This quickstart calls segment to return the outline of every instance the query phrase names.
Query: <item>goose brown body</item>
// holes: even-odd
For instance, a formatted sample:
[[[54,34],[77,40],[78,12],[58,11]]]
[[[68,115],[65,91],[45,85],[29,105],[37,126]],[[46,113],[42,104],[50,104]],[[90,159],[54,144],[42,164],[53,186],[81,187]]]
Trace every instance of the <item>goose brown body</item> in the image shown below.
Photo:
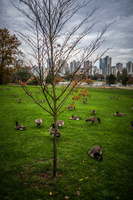
[[[22,125],[18,125],[18,121],[16,121],[16,124],[15,129],[18,130],[24,130],[26,127]]]
[[[124,113],[119,113],[118,110],[115,114],[115,116],[117,116],[121,117],[125,115]]]
[[[17,95],[12,95],[14,98],[19,96]]]
[[[23,100],[19,99],[15,101],[19,102],[17,103],[19,103]]]
[[[97,158],[98,160],[102,160],[102,146],[95,146],[93,147],[92,147],[88,153],[88,155],[92,158]]]
[[[43,103],[45,101],[43,100],[39,100],[40,103]]]
[[[78,117],[71,115],[73,116],[69,118],[72,120],[80,120],[82,118]]]
[[[74,109],[76,108],[73,106],[70,106],[67,108],[71,110]]]
[[[58,120],[57,122],[57,126],[61,126],[61,128],[64,124],[64,121],[62,120]]]
[[[42,119],[36,119],[35,122],[36,123],[38,127],[42,124]]]
[[[93,122],[91,123],[93,124],[95,122],[99,122],[99,125],[101,123],[100,119],[95,117],[91,117],[87,119],[86,122],[89,121]]]
[[[82,103],[87,103],[87,99],[82,101],[84,102]]]

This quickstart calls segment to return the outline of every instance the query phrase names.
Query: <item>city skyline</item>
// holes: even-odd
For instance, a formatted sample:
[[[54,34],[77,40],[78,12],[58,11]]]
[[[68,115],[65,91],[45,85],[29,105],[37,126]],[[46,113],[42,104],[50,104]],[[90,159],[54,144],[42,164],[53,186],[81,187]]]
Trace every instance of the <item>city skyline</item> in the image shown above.
[[[83,43],[89,42],[93,39],[104,25],[111,22],[115,21],[109,28],[105,34],[107,41],[100,47],[99,51],[103,52],[105,49],[110,48],[110,49],[103,57],[108,56],[112,58],[112,66],[119,62],[123,63],[124,68],[127,62],[133,61],[133,33],[132,35],[133,29],[133,0],[116,0],[118,1],[110,0],[92,0],[85,8],[78,13],[76,15],[71,21],[66,29],[68,30],[74,26],[78,21],[84,17],[86,12],[93,9],[95,7],[100,7],[94,15],[95,21],[99,21],[99,22],[90,35],[85,37]],[[14,31],[22,31],[23,33],[27,33],[25,27],[27,20],[11,3],[11,2],[20,7],[25,9],[24,5],[18,0],[0,0],[0,17],[1,19],[0,24],[0,28],[6,28],[13,34],[18,34]],[[26,49],[26,46],[22,45],[22,49],[25,53]],[[99,60],[94,64],[99,67]]]

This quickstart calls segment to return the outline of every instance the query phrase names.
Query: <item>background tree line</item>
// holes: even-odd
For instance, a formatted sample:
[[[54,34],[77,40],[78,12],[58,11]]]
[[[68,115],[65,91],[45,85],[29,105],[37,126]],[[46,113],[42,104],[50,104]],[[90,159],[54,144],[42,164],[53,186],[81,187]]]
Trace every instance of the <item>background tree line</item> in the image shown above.
[[[34,78],[30,66],[23,66],[23,63],[19,62],[19,56],[23,54],[19,49],[21,43],[15,35],[11,35],[8,29],[4,28],[5,29],[0,29],[0,84],[6,84],[13,83],[18,84],[20,79],[23,82],[27,82],[27,84],[33,85],[38,85],[37,78],[34,74]],[[106,83],[109,84],[113,84],[118,82],[123,84],[121,85],[132,84],[133,84],[133,78],[127,74],[127,70],[125,67],[122,71],[122,74],[118,71],[116,76],[112,74],[111,74],[106,77]],[[105,78],[103,75],[94,74],[96,75],[90,75],[86,76],[86,83],[90,84],[93,83],[93,80],[104,80]],[[72,72],[62,76],[62,78],[59,74],[56,78],[56,82],[65,81],[70,81],[72,78],[75,72]],[[49,72],[46,78],[46,82],[47,84],[51,83],[51,79],[52,77],[50,73],[51,72]],[[76,74],[76,79],[80,78],[83,74]]]
[[[122,73],[121,75],[120,71],[118,71],[116,76],[112,74],[108,75],[107,75],[106,79],[106,83],[109,84],[121,83],[121,84],[126,86],[128,84],[133,84],[133,77],[128,75],[127,73],[127,69],[125,68],[123,68]]]

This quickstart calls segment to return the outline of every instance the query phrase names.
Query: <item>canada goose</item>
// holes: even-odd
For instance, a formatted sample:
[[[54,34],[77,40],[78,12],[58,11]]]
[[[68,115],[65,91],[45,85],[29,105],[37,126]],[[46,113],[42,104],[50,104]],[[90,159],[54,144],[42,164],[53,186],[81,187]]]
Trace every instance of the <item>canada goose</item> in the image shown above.
[[[72,120],[80,120],[82,118],[78,117],[71,115],[73,116],[69,118]]]
[[[98,121],[100,125],[101,123],[101,122],[99,118],[93,117],[91,117],[87,119],[86,122],[88,121],[92,121],[92,124],[97,121]]]
[[[17,103],[19,103],[23,100],[19,99],[15,101],[19,102]]]
[[[22,125],[18,125],[18,121],[16,121],[16,124],[15,129],[18,130],[24,130],[26,127]]]
[[[14,98],[19,96],[17,95],[12,95]]]
[[[87,99],[82,101],[84,102],[82,103],[87,103]]]
[[[61,126],[61,128],[64,124],[64,121],[63,120],[59,120],[58,122],[57,120],[57,126]]]
[[[73,110],[71,109],[75,109],[75,107],[70,105],[68,108],[68,109]]]
[[[39,100],[40,103],[43,103],[45,101],[43,100]]]
[[[36,119],[35,122],[37,124],[37,128],[38,126],[39,128],[42,123],[42,119]]]
[[[124,113],[119,113],[118,110],[115,114],[115,116],[117,116],[121,117],[125,115]]]
[[[115,97],[111,96],[108,98],[112,99]]]
[[[55,125],[54,124],[50,125],[52,126],[50,129],[50,135],[54,136],[55,130]],[[57,129],[57,135],[55,136],[60,138],[60,134],[61,135],[59,131],[59,129]]]
[[[95,146],[93,147],[92,147],[88,153],[88,155],[92,158],[97,158],[100,162],[102,159],[102,146]]]
[[[96,112],[95,108],[94,110],[93,108],[92,113],[95,114]]]

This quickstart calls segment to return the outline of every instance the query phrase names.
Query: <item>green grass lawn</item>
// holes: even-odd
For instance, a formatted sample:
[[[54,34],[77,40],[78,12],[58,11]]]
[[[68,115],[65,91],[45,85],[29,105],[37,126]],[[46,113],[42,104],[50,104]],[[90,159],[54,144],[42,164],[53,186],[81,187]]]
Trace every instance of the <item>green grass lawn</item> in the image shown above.
[[[53,120],[51,116],[35,104],[24,92],[19,86],[10,85],[8,91],[5,86],[1,86],[0,95],[0,176],[0,200],[51,200],[56,199],[61,200],[66,199],[75,200],[79,199],[88,200],[128,200],[133,199],[133,158],[132,154],[133,150],[133,131],[130,127],[130,122],[133,121],[133,99],[129,98],[133,95],[133,90],[111,89],[98,89],[90,88],[88,93],[92,95],[88,100],[87,104],[83,104],[83,100],[75,102],[76,109],[72,111],[67,110],[59,116],[58,120],[62,119],[65,123],[62,129],[60,127],[61,138],[57,138],[57,147],[58,167],[57,176],[54,180],[52,177],[53,159],[53,140],[49,132]],[[99,161],[91,158],[87,155],[90,148],[97,145],[101,145],[103,152],[103,160]],[[86,119],[92,116],[91,110],[95,108],[97,112],[95,116],[100,118],[102,124],[96,123],[86,122]],[[18,131],[14,129],[16,120],[21,124],[26,126],[26,131]],[[38,99],[43,99],[42,93],[37,94],[38,87],[30,86],[33,95],[38,95]],[[37,128],[35,121],[36,118],[41,118],[43,121],[41,128]],[[127,114],[123,117],[117,117],[113,114],[117,111]],[[78,121],[74,120],[69,120],[72,114],[82,118]],[[64,107],[70,105],[72,94]],[[22,99],[21,103],[16,102],[17,99]],[[114,96],[114,99],[109,99],[108,96]],[[11,95],[19,95],[15,99]],[[59,93],[62,88],[58,88]],[[116,96],[121,96],[117,100]]]

